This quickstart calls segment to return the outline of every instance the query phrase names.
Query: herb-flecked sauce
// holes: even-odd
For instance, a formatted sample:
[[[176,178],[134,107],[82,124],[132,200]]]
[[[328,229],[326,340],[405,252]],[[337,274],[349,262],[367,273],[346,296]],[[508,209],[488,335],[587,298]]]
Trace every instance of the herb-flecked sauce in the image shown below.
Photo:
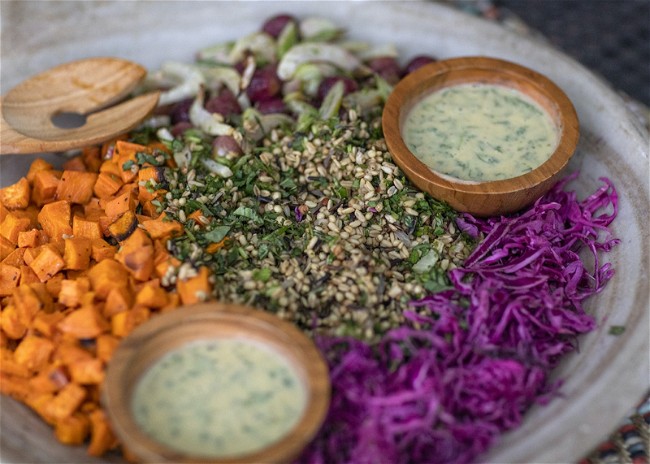
[[[463,84],[444,89],[429,95],[415,105],[407,116],[402,131],[403,138],[410,151],[433,171],[459,179],[479,182],[506,179],[518,176],[537,168],[547,160],[556,148],[559,136],[556,126],[550,116],[540,105],[519,91],[502,86],[485,84]]]
[[[132,408],[136,422],[152,438],[169,447],[192,456],[211,458],[242,455],[257,451],[278,440],[288,433],[301,417],[306,404],[306,390],[298,375],[285,359],[270,350],[252,342],[235,339],[220,339],[190,343],[166,355],[145,372],[136,387],[132,401]]]

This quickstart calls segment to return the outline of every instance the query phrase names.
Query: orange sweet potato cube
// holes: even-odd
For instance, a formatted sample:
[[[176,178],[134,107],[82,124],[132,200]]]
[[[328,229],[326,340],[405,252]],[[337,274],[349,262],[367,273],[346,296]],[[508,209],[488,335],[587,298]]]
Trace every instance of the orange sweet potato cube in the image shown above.
[[[69,171],[64,171],[57,187],[56,198],[60,200],[65,200],[71,203],[80,204],[84,204],[89,201],[93,194],[93,188],[97,179],[97,174],[91,172]]]
[[[30,167],[26,176],[27,180],[32,184],[36,175],[39,171],[44,171],[53,170],[53,166],[49,163],[41,158],[38,158],[31,163]]]
[[[27,325],[21,318],[16,306],[12,305],[9,305],[4,308],[0,314],[0,326],[8,338],[16,340],[21,339],[25,334],[27,330]]]
[[[30,219],[24,217],[20,217],[17,215],[12,213],[8,213],[0,224],[0,235],[2,236],[15,246],[18,244],[18,239],[20,232],[28,231],[31,227],[31,223]]]
[[[87,396],[86,390],[81,386],[75,383],[69,383],[60,390],[46,407],[47,414],[56,421],[61,420],[72,415],[81,405]]]
[[[61,288],[58,297],[59,302],[68,307],[75,307],[80,305],[83,297],[90,289],[90,282],[88,278],[81,278],[73,280],[66,279],[61,281]]]
[[[29,247],[34,248],[39,246],[47,242],[47,239],[44,233],[40,230],[34,228],[30,230],[26,231],[19,232],[17,245],[22,248]]]
[[[62,200],[44,205],[38,215],[38,220],[42,228],[50,238],[59,240],[64,235],[72,235],[73,231],[71,225],[71,207],[69,202],[65,200]]]
[[[39,278],[41,282],[45,282],[51,278],[65,266],[65,261],[57,250],[52,245],[44,245],[41,251],[38,255],[29,265],[29,266]]]
[[[16,361],[13,352],[7,349],[0,349],[0,373],[10,375],[27,378],[31,377],[32,373],[29,368],[22,364]]]
[[[12,296],[19,320],[26,326],[30,326],[34,317],[38,311],[43,309],[44,305],[39,296],[32,287],[25,285],[21,285],[15,289]]]
[[[30,200],[31,188],[29,182],[26,177],[22,177],[19,181],[12,185],[0,189],[0,200],[5,207],[10,210],[26,208],[29,204]]]
[[[136,206],[137,205],[136,198],[132,191],[128,190],[121,193],[116,194],[113,198],[104,203],[104,208],[106,216],[114,220],[115,218],[128,211],[135,212]]]
[[[87,170],[94,173],[98,172],[100,167],[102,163],[102,157],[101,152],[99,146],[89,146],[82,149],[81,157],[83,160]]]
[[[149,285],[144,285],[137,294],[135,300],[136,304],[150,308],[162,308],[168,303],[167,292],[159,286]]]
[[[142,225],[149,234],[153,240],[168,240],[168,239],[183,234],[183,227],[181,223],[172,219],[167,217],[165,213],[163,213],[157,218],[143,221]]]
[[[89,434],[90,428],[90,421],[87,416],[81,413],[76,413],[64,418],[56,421],[55,426],[55,435],[58,441],[66,445],[76,446],[77,445],[82,445],[86,440]]]
[[[188,305],[198,303],[206,300],[210,295],[212,290],[212,286],[209,281],[209,271],[207,267],[204,266],[199,269],[197,275],[184,280],[178,279],[176,284],[176,288],[181,300],[184,305]]]
[[[42,311],[38,312],[33,320],[32,327],[44,336],[50,338],[54,336],[58,324],[65,316],[64,314],[58,311],[53,312],[49,313]]]
[[[113,433],[105,414],[100,408],[90,413],[89,417],[91,424],[91,434],[90,443],[87,449],[88,454],[92,456],[100,456],[118,445],[118,441]]]
[[[40,170],[35,173],[33,180],[32,200],[38,207],[48,203],[53,202],[56,198],[57,189],[60,181],[61,173],[60,171],[50,170]]]
[[[65,249],[63,258],[65,263],[65,269],[78,270],[84,270],[88,268],[90,262],[92,250],[91,239],[86,237],[81,236],[79,237],[75,236],[65,240]]]
[[[104,172],[100,172],[98,176],[95,184],[93,190],[95,194],[98,198],[107,198],[117,193],[123,184],[121,177],[112,173]]]
[[[0,234],[0,260],[4,259],[15,250],[16,244],[12,243],[9,239]],[[1,220],[0,223],[2,222]]]
[[[91,283],[91,287],[96,293],[99,299],[105,300],[109,292],[114,288],[121,286],[127,286],[129,282],[129,275],[125,268],[118,262],[112,259],[105,259],[93,266],[87,273]]]
[[[97,239],[102,239],[103,235],[98,221],[91,220],[87,218],[83,218],[77,215],[73,216],[73,221],[72,234],[76,237],[85,237],[92,240]]]
[[[106,320],[102,316],[94,305],[86,305],[66,315],[64,319],[59,322],[57,326],[60,331],[70,335],[78,339],[89,339],[94,338],[107,331],[110,327]]]
[[[7,256],[1,261],[3,265],[4,264],[16,267],[20,267],[21,265],[25,264],[24,259],[24,255],[26,250],[23,248],[16,248]]]
[[[21,265],[20,268],[21,273],[20,284],[23,285],[28,285],[34,283],[41,283],[40,279],[28,265]],[[49,279],[46,284],[48,284],[56,277],[60,276],[60,274],[56,274],[56,275]]]
[[[120,312],[128,311],[132,306],[134,302],[133,292],[126,286],[120,286],[110,290],[107,296],[103,314],[108,318]]]
[[[17,287],[20,280],[21,274],[20,268],[11,265],[0,263],[0,296],[8,296],[12,294],[14,289]]]
[[[101,360],[95,358],[81,361],[70,364],[68,367],[72,381],[83,385],[96,384],[102,383],[104,379],[104,375],[103,364]]]
[[[14,358],[16,362],[26,367],[33,372],[37,371],[48,363],[54,350],[54,343],[50,340],[43,337],[32,335],[28,335],[21,341],[14,352]]]
[[[152,241],[144,230],[136,228],[134,232],[125,240],[121,244],[120,248],[116,254],[115,258],[118,262],[122,263],[125,268],[129,270],[135,279],[139,281],[145,281],[149,280],[152,274],[154,265],[153,259],[154,255],[154,249]]]
[[[97,338],[96,343],[96,352],[97,358],[106,363],[112,358],[112,356],[120,341],[118,338],[113,335],[109,334],[102,334]]]
[[[96,238],[91,241],[92,253],[92,259],[99,262],[105,259],[112,259],[117,251],[116,247],[111,245],[104,240],[100,238]]]

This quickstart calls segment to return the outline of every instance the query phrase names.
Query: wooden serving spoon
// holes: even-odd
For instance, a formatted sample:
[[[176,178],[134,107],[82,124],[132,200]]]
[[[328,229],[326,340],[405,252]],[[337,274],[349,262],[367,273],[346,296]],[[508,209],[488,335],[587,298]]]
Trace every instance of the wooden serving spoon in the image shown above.
[[[115,105],[129,95],[146,74],[146,69],[135,63],[118,58],[100,57],[79,60],[57,66],[41,73],[21,83],[6,94],[2,99],[0,107],[0,154],[19,154],[63,151],[95,144],[111,139],[135,127],[152,112],[158,102],[159,92],[148,93]],[[81,120],[82,124],[72,128],[63,128],[56,125],[52,119],[68,114]]]

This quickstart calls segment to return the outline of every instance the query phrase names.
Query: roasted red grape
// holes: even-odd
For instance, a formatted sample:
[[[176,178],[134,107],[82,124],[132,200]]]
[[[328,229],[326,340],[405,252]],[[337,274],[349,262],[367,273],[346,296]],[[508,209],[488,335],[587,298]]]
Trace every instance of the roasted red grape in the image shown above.
[[[270,35],[275,38],[277,38],[288,23],[292,22],[297,23],[296,19],[292,16],[287,14],[281,14],[272,17],[267,20],[262,27],[262,31]]]
[[[206,110],[212,113],[219,113],[225,118],[242,113],[241,108],[234,94],[228,89],[223,88],[218,95],[209,99],[205,105]]]
[[[246,89],[246,93],[252,102],[258,102],[268,100],[278,95],[281,90],[282,83],[276,73],[276,69],[274,65],[269,65],[267,66],[256,70],[252,77],[250,83]]]
[[[231,136],[227,135],[222,135],[224,136],[219,136],[214,139],[212,144],[213,150],[213,154],[217,156],[223,157],[230,153],[241,154],[243,153],[241,147],[235,139]]]
[[[400,80],[401,74],[401,68],[394,57],[384,56],[382,57],[377,57],[372,59],[367,63],[370,68],[390,84],[396,84]]]
[[[268,100],[260,101],[255,105],[258,110],[263,114],[280,113],[287,113],[287,108],[284,102],[281,98],[273,98]]]
[[[171,123],[176,124],[180,122],[190,122],[189,114],[189,110],[194,100],[193,98],[189,98],[184,100],[180,101],[173,105],[170,113]]]
[[[339,81],[343,82],[344,86],[344,94],[347,94],[356,91],[358,88],[357,82],[352,79],[344,76],[330,76],[322,80],[319,86],[317,95],[320,100],[324,99],[327,94],[332,87]]]
[[[430,56],[426,55],[418,55],[409,61],[405,68],[404,74],[408,74],[425,65],[436,61],[436,59]]]

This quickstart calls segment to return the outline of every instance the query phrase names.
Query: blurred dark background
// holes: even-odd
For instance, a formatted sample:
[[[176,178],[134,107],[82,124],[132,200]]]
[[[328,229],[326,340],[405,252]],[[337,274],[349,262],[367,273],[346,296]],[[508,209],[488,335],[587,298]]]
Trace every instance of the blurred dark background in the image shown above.
[[[508,10],[517,16],[529,26],[541,33],[555,46],[607,80],[617,89],[623,91],[635,99],[650,106],[650,0],[493,0],[493,4],[499,8]]]

